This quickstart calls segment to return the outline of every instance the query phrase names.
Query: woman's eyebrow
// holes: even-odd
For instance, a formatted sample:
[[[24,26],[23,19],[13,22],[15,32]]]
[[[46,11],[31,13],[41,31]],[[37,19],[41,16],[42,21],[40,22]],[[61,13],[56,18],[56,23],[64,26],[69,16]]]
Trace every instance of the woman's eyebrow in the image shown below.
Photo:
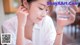
[[[41,3],[38,4],[45,6],[43,7],[49,7]]]

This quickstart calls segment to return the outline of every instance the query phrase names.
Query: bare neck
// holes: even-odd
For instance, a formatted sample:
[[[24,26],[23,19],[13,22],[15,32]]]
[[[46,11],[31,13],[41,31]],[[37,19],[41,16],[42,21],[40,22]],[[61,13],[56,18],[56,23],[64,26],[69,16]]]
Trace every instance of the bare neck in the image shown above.
[[[34,24],[28,15],[27,19],[26,26],[32,26],[32,28]]]

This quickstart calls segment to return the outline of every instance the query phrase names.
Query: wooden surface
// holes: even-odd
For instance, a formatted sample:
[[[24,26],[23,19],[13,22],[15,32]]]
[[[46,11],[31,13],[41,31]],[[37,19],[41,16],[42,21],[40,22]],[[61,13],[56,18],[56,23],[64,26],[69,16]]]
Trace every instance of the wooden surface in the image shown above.
[[[11,13],[16,11],[16,10],[13,6],[13,4],[12,6],[13,0],[3,0],[4,12],[7,13]]]

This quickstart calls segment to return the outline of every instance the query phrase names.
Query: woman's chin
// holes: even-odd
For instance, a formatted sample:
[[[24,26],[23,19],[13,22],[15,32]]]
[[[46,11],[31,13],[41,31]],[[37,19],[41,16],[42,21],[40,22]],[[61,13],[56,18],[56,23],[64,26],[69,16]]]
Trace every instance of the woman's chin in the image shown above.
[[[42,20],[38,20],[33,23],[37,24],[40,23]]]

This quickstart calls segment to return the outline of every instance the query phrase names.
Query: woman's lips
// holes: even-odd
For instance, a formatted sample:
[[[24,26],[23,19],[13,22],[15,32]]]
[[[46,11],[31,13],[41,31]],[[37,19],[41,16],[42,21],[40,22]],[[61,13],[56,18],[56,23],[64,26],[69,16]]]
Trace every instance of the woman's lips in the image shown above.
[[[37,18],[38,20],[42,20],[42,18]]]

